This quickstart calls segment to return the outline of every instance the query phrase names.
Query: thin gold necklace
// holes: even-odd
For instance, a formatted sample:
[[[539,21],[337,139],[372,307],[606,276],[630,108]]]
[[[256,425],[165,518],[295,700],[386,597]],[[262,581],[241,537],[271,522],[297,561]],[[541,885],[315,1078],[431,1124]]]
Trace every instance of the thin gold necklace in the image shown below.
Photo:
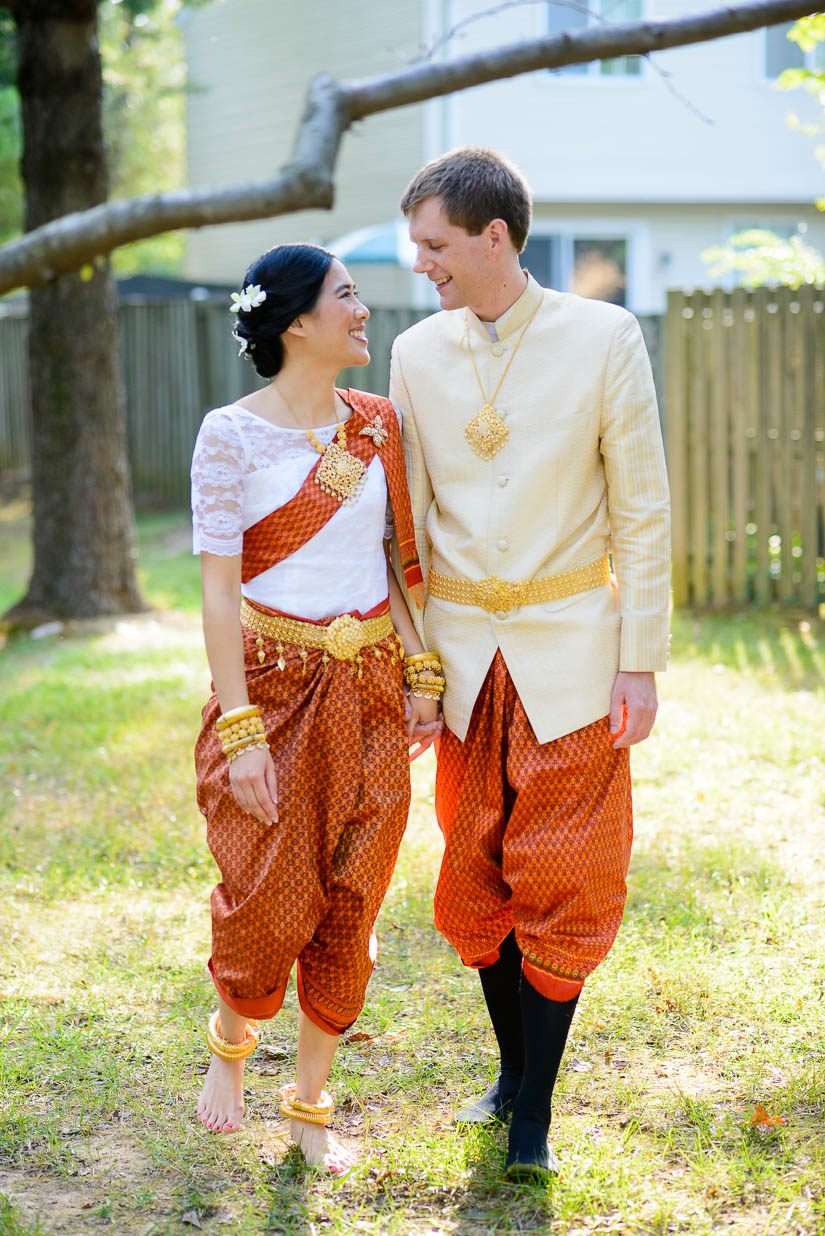
[[[543,296],[534,309],[521,332],[510,357],[493,394],[488,398],[483,387],[472,348],[469,331],[469,322],[465,310],[465,336],[468,350],[478,385],[484,402],[482,407],[468,423],[465,429],[465,435],[475,453],[486,461],[491,461],[509,439],[509,428],[495,409],[494,404],[517,352],[527,331],[543,301]]]
[[[323,491],[350,505],[355,505],[365,482],[366,466],[363,461],[350,453],[346,448],[346,428],[336,413],[336,436],[325,446],[321,443],[312,429],[303,425],[275,380],[273,385],[298,427],[303,430],[312,447],[321,457],[321,461],[315,473],[315,481]]]

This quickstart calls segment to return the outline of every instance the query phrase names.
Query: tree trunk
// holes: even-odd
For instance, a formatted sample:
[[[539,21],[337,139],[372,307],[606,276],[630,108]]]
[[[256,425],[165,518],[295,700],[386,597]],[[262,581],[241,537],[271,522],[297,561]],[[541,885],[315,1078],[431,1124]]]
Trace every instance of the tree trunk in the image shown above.
[[[26,624],[52,617],[78,617],[133,611],[144,607],[136,584],[131,487],[128,464],[116,294],[107,259],[98,259],[93,268],[55,279],[30,293],[29,355],[32,399],[32,476],[34,527],[34,567],[27,594],[5,617]],[[26,230],[30,230],[66,213],[85,209],[106,201],[107,173],[101,118],[102,79],[96,27],[96,0],[20,0],[14,8],[19,47],[18,83],[23,116],[23,177],[26,194]]]

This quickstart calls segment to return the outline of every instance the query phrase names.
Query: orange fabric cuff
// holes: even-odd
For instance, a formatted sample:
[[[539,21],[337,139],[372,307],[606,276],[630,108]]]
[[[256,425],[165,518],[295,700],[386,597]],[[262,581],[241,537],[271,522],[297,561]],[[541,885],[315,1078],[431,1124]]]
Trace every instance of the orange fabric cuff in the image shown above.
[[[209,959],[208,968],[218,994],[226,1005],[241,1016],[251,1017],[257,1020],[271,1018],[281,1009],[286,991],[286,984],[268,995],[261,997],[247,999],[229,995],[221,986],[215,974],[212,959]]]
[[[580,993],[584,985],[583,981],[566,980],[539,969],[524,958],[522,965],[523,976],[528,979],[532,987],[544,997],[557,1002],[565,1002],[571,1000]]]

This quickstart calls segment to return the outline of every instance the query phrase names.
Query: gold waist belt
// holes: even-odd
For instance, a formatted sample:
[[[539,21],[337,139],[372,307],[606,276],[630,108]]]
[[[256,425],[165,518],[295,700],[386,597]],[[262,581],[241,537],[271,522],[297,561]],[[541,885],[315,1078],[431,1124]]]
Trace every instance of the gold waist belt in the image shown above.
[[[259,658],[263,660],[263,636],[280,643],[291,643],[303,649],[320,649],[329,657],[345,661],[353,661],[361,649],[378,643],[395,632],[389,612],[376,617],[361,620],[350,614],[341,615],[325,626],[277,615],[263,613],[242,597],[240,613],[241,624],[258,633]]]
[[[519,606],[544,603],[565,598],[607,584],[610,579],[609,557],[605,556],[595,562],[553,575],[524,581],[510,581],[491,576],[478,582],[454,578],[430,569],[428,578],[429,594],[433,597],[462,605],[478,606],[490,612],[506,611]]]

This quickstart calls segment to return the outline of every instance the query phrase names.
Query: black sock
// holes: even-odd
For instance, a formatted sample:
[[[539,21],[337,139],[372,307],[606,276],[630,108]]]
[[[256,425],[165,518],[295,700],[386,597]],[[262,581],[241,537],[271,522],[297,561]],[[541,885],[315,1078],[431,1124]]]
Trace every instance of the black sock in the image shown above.
[[[500,1077],[502,1091],[508,1092],[507,1097],[514,1097],[520,1085],[524,1068],[524,1046],[520,1000],[522,956],[516,942],[515,932],[511,931],[500,947],[500,957],[493,965],[480,969],[479,974],[485,999],[499,1048],[501,1060]]]
[[[515,1159],[526,1162],[538,1155],[546,1154],[546,1140],[551,1118],[551,1104],[553,1091],[578,998],[562,1002],[551,1000],[541,995],[524,976],[521,984],[520,1001],[523,1024],[524,1052],[524,1071],[522,1083],[514,1106],[508,1161]]]
[[[516,943],[514,930],[501,945],[499,958],[493,965],[480,969],[479,974],[488,1011],[499,1047],[501,1060],[499,1075],[488,1091],[461,1111],[456,1118],[459,1123],[485,1123],[491,1120],[503,1120],[508,1118],[521,1084],[524,1061],[524,1052],[519,994],[521,983],[521,954]]]

